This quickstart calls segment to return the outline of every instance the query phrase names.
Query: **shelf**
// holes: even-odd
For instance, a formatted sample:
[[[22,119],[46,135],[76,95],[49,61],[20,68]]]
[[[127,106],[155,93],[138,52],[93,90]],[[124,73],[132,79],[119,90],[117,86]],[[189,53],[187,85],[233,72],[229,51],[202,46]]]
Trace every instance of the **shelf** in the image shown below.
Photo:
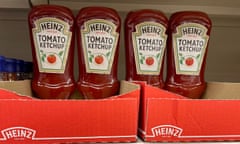
[[[1,0],[0,3],[0,8],[22,8],[20,9],[25,8],[29,8],[29,5],[28,0]]]
[[[146,8],[153,9],[157,9],[161,10],[166,13],[172,13],[177,11],[188,10],[199,10],[207,12],[210,15],[240,16],[240,1],[232,0],[220,0],[216,2],[215,1],[203,0],[199,1],[185,0],[170,0],[172,1],[166,0],[157,1],[155,0],[134,0],[129,2],[129,0],[117,0],[113,1],[107,0],[82,0],[81,2],[78,0],[50,0],[50,4],[55,4],[64,5],[71,8],[72,9],[76,10],[87,6],[104,6],[111,7],[121,12],[127,12],[134,9],[142,9]]]
[[[29,0],[1,0],[0,3],[0,8],[2,9],[6,8],[7,9],[29,9],[30,7]],[[34,5],[41,4],[47,4],[48,2],[48,0],[31,0]]]
[[[170,0],[172,1],[166,0],[157,1],[155,0],[135,0],[131,1],[127,0],[92,0],[80,0],[82,1],[76,0],[31,0],[33,4],[33,5],[42,4],[48,4],[46,3],[53,4],[62,5],[70,8],[73,10],[78,10],[81,8],[88,6],[104,6],[113,8],[120,12],[127,12],[134,9],[157,9],[162,11],[168,14],[170,14],[177,11],[188,10],[200,10],[205,12],[209,14],[209,15],[232,16],[240,16],[240,1],[232,0],[220,0],[216,2],[216,1],[203,0],[199,1],[185,0],[178,1],[180,0]],[[0,8],[18,8],[22,9],[26,8],[30,8],[29,1],[27,0],[1,0],[0,3]]]

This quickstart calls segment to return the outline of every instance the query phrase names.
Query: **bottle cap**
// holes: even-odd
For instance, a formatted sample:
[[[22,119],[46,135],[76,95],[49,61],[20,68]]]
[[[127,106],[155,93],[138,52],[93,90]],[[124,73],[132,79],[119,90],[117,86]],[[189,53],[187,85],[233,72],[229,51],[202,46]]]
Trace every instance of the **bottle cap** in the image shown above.
[[[6,61],[5,68],[6,68],[6,72],[12,72],[10,73],[15,72],[16,72],[16,59],[12,58],[6,58],[5,61]]]
[[[33,71],[33,67],[32,62],[28,61],[24,61],[24,72],[27,73],[31,73]]]
[[[24,61],[19,59],[16,59],[16,71],[19,72],[24,72]]]
[[[0,72],[5,72],[6,71],[5,68],[6,60],[5,62],[5,57],[4,56],[0,56]]]

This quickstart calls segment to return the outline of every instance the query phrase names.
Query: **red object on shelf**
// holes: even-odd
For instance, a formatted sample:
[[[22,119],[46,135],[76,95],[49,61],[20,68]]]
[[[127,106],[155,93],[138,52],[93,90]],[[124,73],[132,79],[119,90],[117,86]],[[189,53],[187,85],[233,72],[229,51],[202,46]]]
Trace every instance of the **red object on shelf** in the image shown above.
[[[129,12],[126,18],[125,23],[125,40],[126,62],[126,80],[133,81],[146,81],[147,83],[160,88],[163,88],[164,84],[163,75],[163,67],[164,62],[165,52],[167,37],[166,33],[168,25],[168,20],[162,11],[147,9],[143,9]]]
[[[204,92],[206,88],[206,83],[204,77],[205,68],[207,52],[212,23],[211,25],[211,20],[206,13],[198,11],[180,11],[182,12],[177,12],[172,15],[169,20],[168,32],[167,65],[167,77],[165,83],[165,89],[190,98],[200,98]]]
[[[76,19],[77,27],[77,38],[78,48],[79,62],[78,60],[79,68],[79,77],[77,85],[79,92],[87,99],[98,99],[108,97],[115,95],[119,92],[119,81],[117,77],[118,60],[119,50],[120,33],[121,25],[121,20],[117,12],[113,9],[105,7],[85,7],[80,10],[78,14]]]
[[[38,6],[34,6],[29,13],[28,21],[29,23],[29,30],[31,42],[33,62],[33,72],[32,87],[33,91],[37,97],[45,99],[68,99],[75,89],[75,83],[73,73],[74,32],[74,17],[70,9],[62,6],[48,5],[40,5]]]
[[[140,110],[139,125],[139,135],[144,141],[151,142],[181,142],[220,141],[235,141],[240,140],[240,127],[239,123],[240,119],[239,112],[240,114],[240,100],[208,99],[192,99],[188,98],[160,89],[147,85],[142,85],[142,90]],[[207,89],[208,95],[209,96],[213,95],[218,93],[219,89],[228,90],[225,85],[220,83],[217,88],[213,91]],[[230,89],[225,93],[229,92],[228,95],[233,95],[232,92],[236,91],[240,92],[237,90]],[[215,88],[215,85],[211,86]]]
[[[48,100],[34,99],[9,91],[0,88],[0,96],[1,94],[0,105],[1,109],[0,114],[0,143],[54,143],[101,142],[133,142],[137,141],[137,128],[138,118],[140,87],[137,85],[126,82],[121,82],[121,88],[125,87],[122,94],[104,99],[94,100]]]

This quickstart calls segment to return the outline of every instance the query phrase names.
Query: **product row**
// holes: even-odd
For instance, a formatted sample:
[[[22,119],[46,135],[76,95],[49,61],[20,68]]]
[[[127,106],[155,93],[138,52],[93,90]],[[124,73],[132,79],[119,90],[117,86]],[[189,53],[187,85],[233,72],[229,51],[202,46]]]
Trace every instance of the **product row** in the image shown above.
[[[0,80],[3,81],[15,81],[20,80],[31,79],[32,77],[32,62],[22,60],[13,58],[9,58],[4,56],[0,56]]]
[[[117,12],[113,9],[105,7],[87,7],[80,9],[75,18],[71,10],[63,6],[51,5],[40,5],[32,8],[28,16],[34,69],[32,83],[32,88],[35,95],[40,98],[68,98],[77,89],[81,95],[88,99],[104,98],[118,94],[120,85],[117,76],[117,72],[120,34],[121,28],[121,19]],[[131,81],[145,81],[149,84],[161,88],[192,98],[200,98],[206,87],[204,76],[204,69],[206,61],[206,57],[211,28],[211,21],[207,14],[199,11],[184,11],[173,13],[169,19],[159,10],[144,9],[129,12],[124,22],[124,32],[126,63],[126,80]],[[77,82],[74,81],[73,72],[73,57],[75,34],[77,38],[79,74],[79,78]],[[163,78],[163,68],[165,53],[167,53],[167,77],[165,81]]]

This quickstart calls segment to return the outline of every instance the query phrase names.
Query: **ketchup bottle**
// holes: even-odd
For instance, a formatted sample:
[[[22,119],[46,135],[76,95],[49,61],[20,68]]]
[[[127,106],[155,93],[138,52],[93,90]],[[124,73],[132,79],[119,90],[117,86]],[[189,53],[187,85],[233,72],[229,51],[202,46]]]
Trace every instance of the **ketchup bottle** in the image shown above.
[[[125,21],[125,37],[126,59],[126,80],[131,81],[145,81],[149,84],[161,88],[164,86],[163,75],[163,67],[165,51],[167,36],[166,32],[168,25],[168,20],[164,14],[160,11],[147,9],[140,10],[134,11],[129,12]]]
[[[29,30],[31,38],[31,42],[33,59],[33,71],[32,88],[36,96],[40,98],[47,99],[64,99],[68,98],[74,90],[75,85],[73,73],[73,62],[74,40],[74,17],[72,13],[68,8],[60,6],[52,5],[40,5],[32,8],[29,14]]]
[[[166,80],[165,87],[168,90],[187,97],[192,98],[200,98],[206,87],[206,84],[204,78],[205,65],[209,39],[211,28],[211,21],[207,14],[202,12],[196,11],[183,11],[181,12],[177,12],[173,14],[170,18],[169,23],[169,29],[168,33],[169,37],[168,39],[167,62],[167,76]]]
[[[77,21],[77,36],[79,59],[79,74],[78,87],[80,94],[84,96],[87,99],[96,99],[108,97],[117,94],[119,90],[119,82],[117,78],[118,55],[119,47],[119,36],[121,24],[120,18],[117,12],[113,9],[105,7],[85,7],[78,12],[76,23]]]

